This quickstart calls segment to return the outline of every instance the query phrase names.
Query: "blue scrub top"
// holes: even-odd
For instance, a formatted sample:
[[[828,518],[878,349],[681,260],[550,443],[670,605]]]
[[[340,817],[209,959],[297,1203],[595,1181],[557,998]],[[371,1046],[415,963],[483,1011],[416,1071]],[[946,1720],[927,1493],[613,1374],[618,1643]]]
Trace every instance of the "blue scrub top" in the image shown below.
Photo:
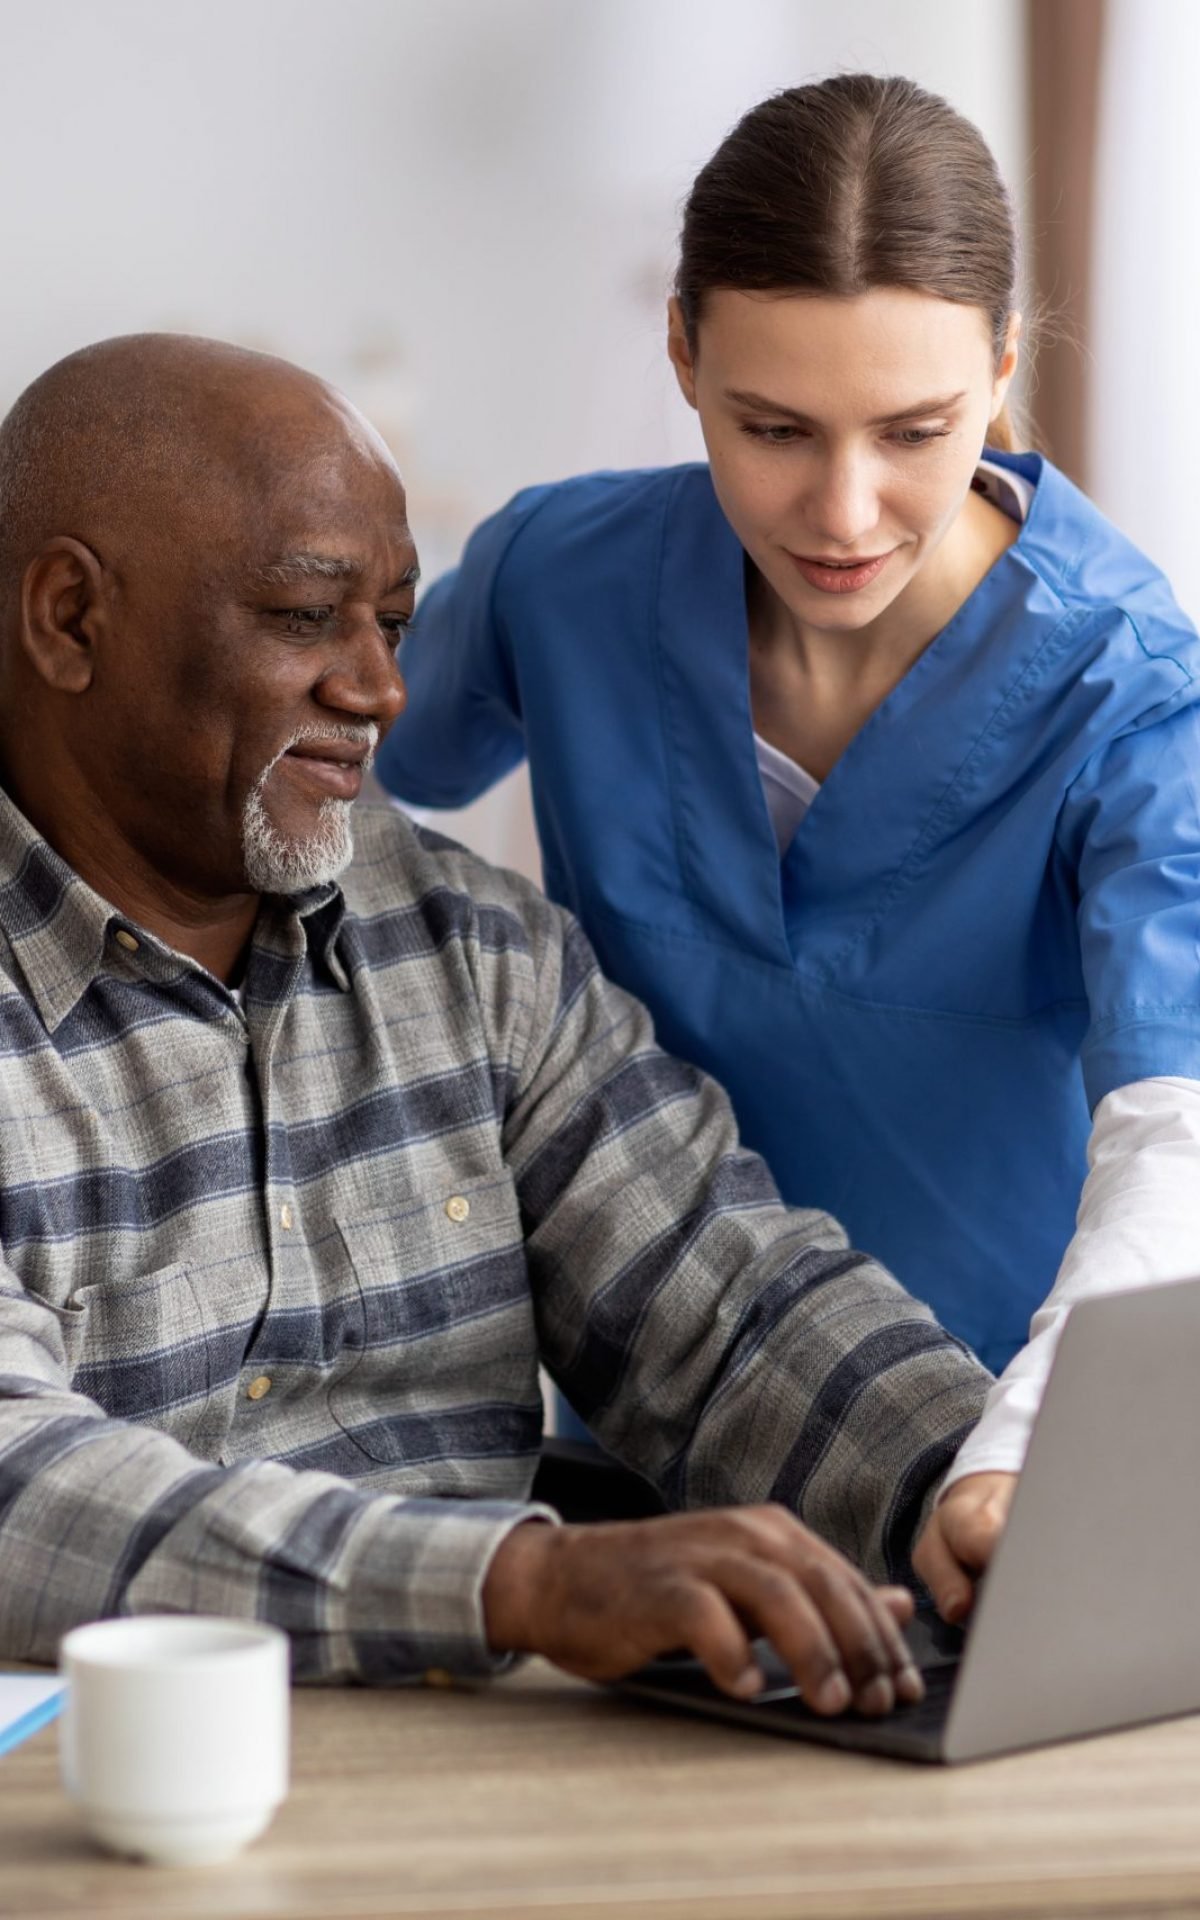
[[[473,535],[460,567],[429,591],[401,655],[410,701],[379,756],[382,780],[407,802],[464,805],[528,754],[548,892],[581,918],[608,973],[650,1005],[662,1044],[711,1071],[729,1090],[746,1141],[765,1156],[789,1202],[824,1207],[996,1369],[1023,1343],[1074,1228],[1092,1107],[1114,1087],[1155,1074],[1200,1077],[1200,643],[1159,572],[1052,466],[1035,456],[991,454],[1036,486],[1021,534],[853,740],[828,776],[781,863],[757,771],[750,706],[743,550],[718,506],[706,466],[589,477],[526,491]]]

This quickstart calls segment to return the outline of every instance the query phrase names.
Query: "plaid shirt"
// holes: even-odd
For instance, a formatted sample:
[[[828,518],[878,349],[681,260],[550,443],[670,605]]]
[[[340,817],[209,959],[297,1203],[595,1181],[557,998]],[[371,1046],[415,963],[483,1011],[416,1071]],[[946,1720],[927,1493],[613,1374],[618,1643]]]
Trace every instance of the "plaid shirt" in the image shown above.
[[[784,1210],[761,1161],[739,1147],[726,1098],[708,1079],[657,1050],[642,1007],[603,980],[576,925],[529,887],[383,808],[357,812],[357,855],[342,884],[262,906],[241,997],[120,914],[81,881],[0,794],[0,1044],[4,1058],[0,1184],[0,1653],[49,1661],[65,1628],[105,1614],[187,1609],[271,1620],[290,1632],[299,1676],[402,1680],[434,1667],[490,1672],[479,1594],[491,1555],[526,1506],[541,1435],[539,1356],[609,1449],[653,1478],[673,1506],[779,1499],[876,1574],[903,1558],[925,1501],[981,1407],[990,1377],[823,1214]]]

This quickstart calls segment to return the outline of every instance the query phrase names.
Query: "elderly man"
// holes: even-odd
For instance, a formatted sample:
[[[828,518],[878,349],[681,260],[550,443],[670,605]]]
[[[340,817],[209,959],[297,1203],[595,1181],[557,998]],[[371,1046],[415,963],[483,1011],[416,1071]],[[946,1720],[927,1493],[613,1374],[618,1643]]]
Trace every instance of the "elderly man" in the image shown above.
[[[0,1167],[0,1650],[49,1660],[64,1628],[106,1613],[191,1609],[275,1620],[291,1634],[299,1676],[410,1679],[434,1668],[479,1675],[528,1650],[594,1677],[616,1676],[668,1647],[690,1646],[732,1693],[757,1689],[750,1635],[769,1633],[819,1710],[880,1711],[921,1691],[899,1631],[909,1596],[866,1581],[901,1568],[939,1476],[981,1408],[989,1377],[822,1214],[785,1211],[711,1082],[655,1049],[646,1014],[601,978],[576,927],[533,890],[383,808],[349,817],[374,745],[404,702],[394,650],[411,616],[417,569],[400,481],[380,438],[337,394],[283,362],[194,339],[148,336],[106,342],[59,363],[25,392],[0,430],[0,925],[5,1104]],[[541,1437],[540,1358],[614,1453],[649,1476],[680,1515],[600,1528],[562,1526],[527,1500]]]

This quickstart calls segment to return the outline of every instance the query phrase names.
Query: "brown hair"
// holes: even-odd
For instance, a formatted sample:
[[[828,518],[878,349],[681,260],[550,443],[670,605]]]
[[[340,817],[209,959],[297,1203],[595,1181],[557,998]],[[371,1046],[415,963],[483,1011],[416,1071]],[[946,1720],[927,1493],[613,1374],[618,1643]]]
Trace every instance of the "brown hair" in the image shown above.
[[[877,287],[902,287],[978,307],[987,315],[997,365],[1004,349],[1009,317],[1016,303],[1017,247],[1013,211],[993,157],[977,128],[942,100],[906,79],[859,75],[836,76],[771,96],[744,116],[698,175],[685,206],[675,290],[693,351],[705,294],[716,287],[852,297]],[[989,442],[1010,450],[1017,442],[1007,406],[989,428]]]

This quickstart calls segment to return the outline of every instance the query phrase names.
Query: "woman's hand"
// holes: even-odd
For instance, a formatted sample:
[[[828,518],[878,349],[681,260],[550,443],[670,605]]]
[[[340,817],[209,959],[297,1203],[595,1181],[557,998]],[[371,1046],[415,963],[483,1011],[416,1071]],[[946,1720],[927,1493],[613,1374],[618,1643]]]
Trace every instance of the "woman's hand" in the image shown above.
[[[539,1653],[570,1672],[595,1680],[618,1679],[660,1655],[685,1648],[703,1663],[715,1684],[736,1697],[751,1698],[764,1684],[749,1642],[763,1635],[788,1664],[810,1707],[830,1715],[853,1704],[860,1713],[878,1715],[922,1697],[923,1685],[900,1628],[912,1613],[912,1596],[902,1588],[877,1588],[781,1506],[710,1510],[626,1523],[558,1527],[537,1523],[519,1525],[506,1537],[492,1559],[482,1592],[486,1630],[493,1650]]]
[[[988,1564],[1007,1519],[1018,1476],[1014,1473],[982,1472],[966,1476],[954,1484],[937,1505],[924,1530],[913,1555],[913,1568],[931,1593],[941,1615],[950,1623],[963,1622],[974,1604],[976,1580]]]

